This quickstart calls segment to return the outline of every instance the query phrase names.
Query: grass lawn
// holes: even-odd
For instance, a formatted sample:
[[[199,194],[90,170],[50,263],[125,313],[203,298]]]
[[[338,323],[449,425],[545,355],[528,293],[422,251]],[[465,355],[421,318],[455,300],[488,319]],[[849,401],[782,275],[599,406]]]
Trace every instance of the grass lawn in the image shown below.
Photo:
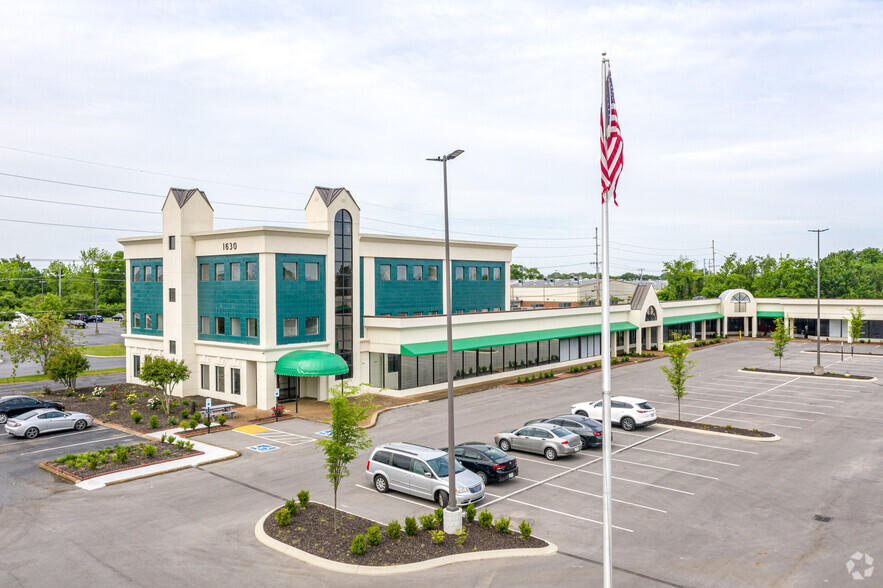
[[[125,348],[123,344],[109,344],[107,345],[86,346],[81,348],[82,352],[87,355],[100,356],[125,356]]]
[[[17,377],[13,379],[12,377],[0,378],[0,384],[4,384],[39,381],[48,379],[48,377],[42,374],[38,374],[34,375],[24,376]],[[81,373],[78,377],[86,376],[125,373],[126,369],[124,366],[120,368],[112,368],[96,370],[91,370]]]

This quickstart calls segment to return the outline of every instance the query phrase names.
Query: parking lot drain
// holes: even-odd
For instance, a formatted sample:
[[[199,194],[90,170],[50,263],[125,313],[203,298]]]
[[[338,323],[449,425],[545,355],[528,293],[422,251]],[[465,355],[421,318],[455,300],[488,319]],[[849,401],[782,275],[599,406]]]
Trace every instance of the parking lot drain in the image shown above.
[[[814,520],[827,523],[831,521],[832,517],[817,514],[814,516]]]

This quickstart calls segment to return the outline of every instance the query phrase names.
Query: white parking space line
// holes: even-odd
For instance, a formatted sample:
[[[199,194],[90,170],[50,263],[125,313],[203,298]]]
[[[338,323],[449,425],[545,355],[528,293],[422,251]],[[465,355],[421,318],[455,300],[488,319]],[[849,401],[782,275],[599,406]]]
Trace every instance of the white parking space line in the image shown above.
[[[680,454],[657,450],[642,448],[633,448],[636,450],[661,454],[684,458],[708,462],[735,467],[740,467],[739,464],[731,463],[712,459]]]
[[[292,447],[309,443],[314,442],[315,439],[292,433],[271,429],[269,433],[264,432],[260,433],[248,433],[241,431],[236,431],[234,428],[234,431],[257,438],[285,445]],[[297,438],[297,442],[285,441],[287,437]]]
[[[812,404],[808,405],[805,400],[813,400],[825,402],[846,402],[843,400],[825,399],[815,398],[797,397],[793,395],[783,395],[769,394],[772,396],[787,398],[802,398],[804,402],[787,401],[777,400],[771,400],[767,398],[757,398],[758,401],[793,404],[803,406],[809,406],[825,408],[836,408],[833,406],[824,406]],[[707,387],[691,386],[687,396],[709,396],[717,398],[740,398],[727,395],[693,391],[694,388],[705,388]],[[726,401],[720,400],[713,400],[702,398],[702,402],[715,402],[726,403]]]
[[[561,515],[602,525],[604,524],[599,521],[563,512],[536,505],[510,498],[509,501],[519,504],[546,511]],[[633,530],[621,527],[611,524],[612,528],[628,532],[634,532]]]
[[[555,484],[547,484],[547,486],[565,490],[581,494],[598,498],[603,498],[602,495],[592,493],[563,486]],[[617,499],[611,499],[611,501],[646,509],[667,514],[667,511],[660,509],[626,501]]]
[[[73,435],[79,435],[99,433],[114,433],[118,430],[101,427],[94,427],[92,428],[88,428],[83,431],[72,431],[58,434],[54,434],[50,437],[42,437],[43,440],[49,438],[53,439],[57,439]],[[10,435],[7,442],[0,441],[0,446],[15,443],[15,438]]]
[[[675,469],[629,461],[620,459],[617,458],[612,461],[619,462],[639,466],[663,470],[671,472],[714,480],[718,480],[719,478],[702,474],[693,473]]]
[[[809,422],[815,422],[814,419],[809,419],[797,417],[792,417],[775,414],[767,414],[750,412],[737,409],[732,409],[728,407],[725,407],[710,414],[713,414],[724,411],[731,412],[736,412],[743,415],[762,416],[792,420],[797,420]],[[687,404],[688,408],[699,409],[707,409],[710,407],[704,407],[691,404]],[[676,402],[660,401],[653,401],[657,404],[665,404],[676,405]],[[761,407],[764,408],[773,409],[773,407]],[[776,410],[788,410],[786,409],[775,409]],[[744,406],[752,406],[750,405],[741,405]],[[732,404],[728,406],[733,406]]]
[[[821,408],[837,408],[836,406],[832,405],[807,404],[807,401],[802,402],[786,401],[778,400],[774,400],[767,398],[758,398],[755,400],[766,402],[781,404],[792,404],[804,406],[809,406]],[[843,402],[845,401],[839,400],[823,400],[823,402]],[[781,396],[780,394],[775,396]]]
[[[782,387],[790,383],[797,381],[799,378],[796,377],[786,382],[778,385],[768,390],[765,390],[754,395],[748,398],[752,398]],[[698,418],[693,421],[694,422],[698,421],[703,418],[707,418],[719,412],[722,412],[733,407],[737,405],[744,401],[739,401],[728,406],[711,413],[702,417]]]
[[[129,437],[129,435],[120,435],[114,437],[95,439],[90,441],[54,447],[33,451],[21,453],[20,455],[24,455],[41,453],[55,450],[84,445],[93,444],[100,442],[108,441],[125,437]]]
[[[726,417],[718,416],[720,417],[710,417],[729,422],[736,422],[749,423],[757,425],[757,420],[749,420]],[[794,429],[802,429],[802,427],[793,425],[789,425],[778,423],[770,423],[769,426],[775,426]],[[690,416],[699,415],[699,413],[695,413],[684,411],[682,411],[682,415]],[[704,416],[699,418],[705,418]],[[696,419],[695,421],[700,419]]]
[[[425,504],[420,503],[388,493],[384,493],[384,496],[407,502],[414,505],[431,510],[434,510],[434,507],[431,507]],[[364,486],[360,484],[356,484],[357,487],[362,489],[380,494],[376,489],[371,488]]]
[[[647,486],[670,491],[690,495],[695,495],[695,493],[677,489],[635,480],[614,476],[611,479]],[[582,473],[599,476],[603,474],[599,472],[593,472],[582,470],[576,470]]]
[[[554,463],[550,461],[543,461],[531,459],[530,458],[518,457],[518,461],[522,461],[546,465],[563,469],[570,470],[574,468]]]
[[[754,455],[758,455],[758,452],[740,449],[731,448],[694,442],[690,442],[681,440],[666,438],[661,438],[660,441],[671,442],[703,447],[717,449],[727,451],[750,454]],[[618,433],[621,434],[629,434],[627,433]]]

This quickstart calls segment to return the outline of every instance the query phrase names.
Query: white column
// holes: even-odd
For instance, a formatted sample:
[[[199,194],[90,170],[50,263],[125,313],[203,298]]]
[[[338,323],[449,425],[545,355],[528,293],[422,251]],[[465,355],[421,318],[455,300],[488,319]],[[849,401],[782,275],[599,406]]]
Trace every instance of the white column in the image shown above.
[[[702,340],[706,340],[706,321],[702,319],[701,324],[701,338]]]

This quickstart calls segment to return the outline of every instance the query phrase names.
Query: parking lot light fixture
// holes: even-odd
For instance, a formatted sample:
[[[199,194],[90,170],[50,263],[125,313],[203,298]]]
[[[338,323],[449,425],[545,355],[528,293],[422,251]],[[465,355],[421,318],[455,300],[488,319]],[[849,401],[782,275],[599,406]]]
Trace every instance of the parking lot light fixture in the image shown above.
[[[816,364],[814,367],[814,372],[816,375],[820,375],[824,373],[824,369],[821,365],[820,354],[820,233],[830,230],[827,228],[823,229],[812,229],[807,232],[817,232],[817,320],[816,327],[817,349],[817,359]]]

